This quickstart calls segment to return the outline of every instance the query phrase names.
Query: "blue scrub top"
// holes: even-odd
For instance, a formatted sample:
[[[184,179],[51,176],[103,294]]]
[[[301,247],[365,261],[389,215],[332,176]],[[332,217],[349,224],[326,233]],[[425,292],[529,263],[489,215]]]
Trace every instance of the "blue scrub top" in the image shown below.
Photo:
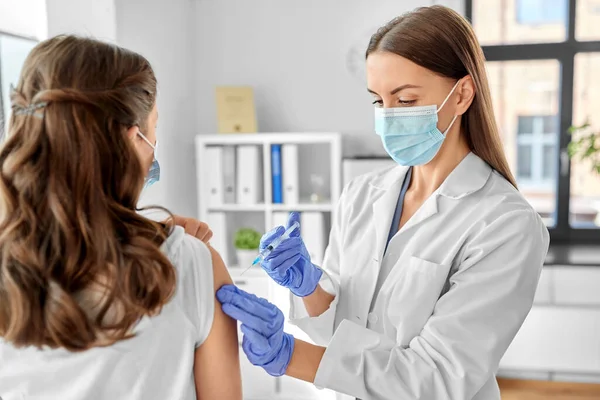
[[[410,167],[407,172],[405,176],[403,184],[401,188],[398,200],[392,221],[384,254],[387,252],[387,248],[390,242],[394,235],[398,232],[400,219],[402,214],[403,206],[404,199],[411,180],[412,174],[412,167]]]

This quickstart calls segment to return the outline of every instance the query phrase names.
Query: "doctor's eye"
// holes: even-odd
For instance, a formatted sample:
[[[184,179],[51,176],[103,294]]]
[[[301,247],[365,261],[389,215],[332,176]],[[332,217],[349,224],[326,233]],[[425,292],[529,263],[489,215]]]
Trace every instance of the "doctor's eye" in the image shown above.
[[[400,105],[404,106],[408,106],[412,105],[416,103],[416,100],[403,100],[399,99],[398,101]]]
[[[376,107],[380,108],[383,107],[383,101],[381,100],[374,100],[372,104]]]

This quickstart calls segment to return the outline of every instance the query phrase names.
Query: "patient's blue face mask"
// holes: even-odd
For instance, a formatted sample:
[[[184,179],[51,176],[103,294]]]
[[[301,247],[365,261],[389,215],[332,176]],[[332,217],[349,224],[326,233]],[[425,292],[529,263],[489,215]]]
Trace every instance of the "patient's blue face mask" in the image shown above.
[[[153,145],[139,130],[138,135],[153,149],[154,155],[153,161],[150,168],[148,173],[145,178],[144,184],[144,188],[150,187],[150,186],[159,181],[160,177],[160,166],[158,161],[156,158],[156,150],[158,142]]]
[[[430,162],[438,152],[448,132],[457,118],[456,114],[443,134],[437,127],[438,119],[438,113],[444,106],[458,85],[459,79],[438,109],[436,105],[410,107],[390,108],[375,108],[375,131],[381,138],[384,147],[392,159],[401,165],[406,166],[424,165]]]

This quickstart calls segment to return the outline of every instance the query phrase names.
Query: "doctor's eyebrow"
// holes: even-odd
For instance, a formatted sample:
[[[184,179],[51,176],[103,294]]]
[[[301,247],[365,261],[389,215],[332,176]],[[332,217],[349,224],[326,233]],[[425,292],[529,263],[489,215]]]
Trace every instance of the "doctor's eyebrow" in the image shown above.
[[[421,86],[410,84],[406,84],[396,88],[390,92],[390,95],[393,95],[405,89],[408,89],[421,88]],[[367,87],[367,91],[372,94],[379,96],[376,92],[368,88]]]

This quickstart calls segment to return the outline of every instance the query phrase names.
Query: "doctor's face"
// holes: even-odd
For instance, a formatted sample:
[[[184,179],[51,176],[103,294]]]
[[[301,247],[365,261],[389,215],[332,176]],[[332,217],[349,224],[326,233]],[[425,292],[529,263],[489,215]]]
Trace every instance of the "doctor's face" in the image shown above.
[[[405,58],[390,52],[374,52],[369,55],[366,62],[367,80],[367,88],[373,97],[373,104],[377,107],[391,108],[433,105],[440,106],[455,84],[456,80],[441,76]],[[451,101],[456,92],[449,98],[448,102],[440,112],[439,117],[442,126],[446,126],[454,116],[455,108]]]

